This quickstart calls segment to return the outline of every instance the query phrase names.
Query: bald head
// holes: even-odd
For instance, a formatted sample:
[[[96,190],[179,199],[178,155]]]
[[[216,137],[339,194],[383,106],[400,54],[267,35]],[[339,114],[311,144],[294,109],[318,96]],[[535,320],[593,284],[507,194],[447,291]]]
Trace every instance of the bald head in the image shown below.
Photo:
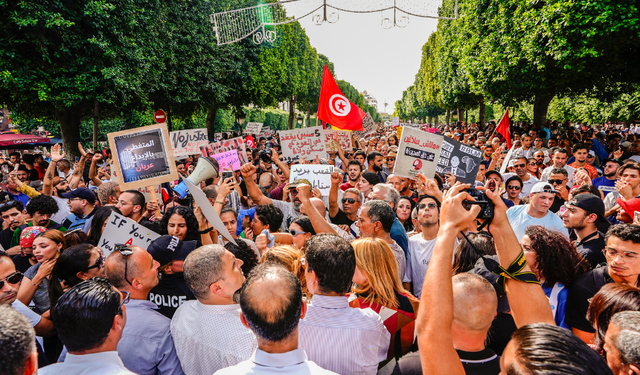
[[[325,215],[326,209],[326,207],[323,201],[319,198],[310,198],[310,201],[312,204],[321,215]]]
[[[462,329],[470,331],[479,332],[487,331],[491,325],[497,310],[497,296],[495,291],[491,284],[481,276],[469,273],[462,273],[453,277],[453,300],[454,304],[453,313],[454,324],[456,324]]]
[[[153,257],[144,249],[137,246],[129,246],[133,251],[132,255],[126,256],[122,255],[119,251],[115,251],[110,254],[105,263],[105,273],[107,278],[117,289],[131,292],[132,284],[135,278],[140,277],[148,266],[153,263]]]

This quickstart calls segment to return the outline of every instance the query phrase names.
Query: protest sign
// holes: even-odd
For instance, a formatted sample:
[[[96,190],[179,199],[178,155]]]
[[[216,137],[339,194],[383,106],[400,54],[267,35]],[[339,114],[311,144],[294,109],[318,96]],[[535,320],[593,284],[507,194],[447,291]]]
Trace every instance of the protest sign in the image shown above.
[[[403,177],[410,178],[414,178],[419,172],[432,180],[435,174],[443,140],[442,136],[429,133],[408,127],[403,129],[399,147],[398,154],[394,168],[393,174]]]
[[[364,118],[362,123],[363,129],[362,131],[353,131],[353,133],[357,138],[361,138],[368,134],[373,133],[376,131],[376,125],[374,121],[370,115],[366,114]]]
[[[241,165],[239,159],[237,150],[233,150],[211,156],[218,161],[219,165],[219,171],[231,170],[236,171],[240,169]]]
[[[504,175],[507,169],[509,161],[510,161],[516,148],[515,146],[512,146],[510,150],[508,152],[503,161],[500,169],[500,173]],[[501,156],[497,155],[493,157],[499,157]]]
[[[174,160],[169,134],[165,123],[140,128],[136,128],[108,134],[109,142],[113,157],[115,169],[122,191],[177,180],[178,174]]]
[[[187,129],[189,130],[172,131],[170,135],[174,158],[179,158],[200,153],[200,146],[209,144],[207,129]]]
[[[187,186],[190,193],[201,210],[203,214],[208,221],[218,232],[221,235],[236,246],[237,244],[224,225],[219,216],[202,190],[194,185],[190,180],[185,178],[183,181]]]
[[[114,251],[116,244],[132,245],[141,247],[146,250],[150,242],[161,236],[134,221],[112,211],[109,217],[105,228],[97,246],[103,251],[105,259]]]
[[[328,195],[331,187],[331,174],[334,170],[334,166],[330,165],[302,164],[291,165],[290,172],[290,183],[298,179],[306,179],[312,184],[312,188],[318,188],[323,195]]]
[[[315,127],[303,128],[284,131],[279,132],[282,150],[281,160],[285,163],[296,161],[300,158],[306,158],[306,160],[313,160],[316,156],[323,158],[326,156],[325,151],[325,141],[322,127],[318,126]]]
[[[403,127],[402,126],[398,126],[396,130],[397,131],[397,135],[398,139],[400,139],[402,135],[402,131]]]
[[[443,175],[450,173],[456,177],[456,181],[473,185],[479,168],[482,155],[482,151],[478,149],[468,146],[449,137],[444,137],[436,172]]]
[[[263,123],[253,122],[249,122],[246,126],[243,132],[245,134],[260,134],[261,129],[263,125]]]
[[[247,163],[248,159],[246,153],[246,149],[244,141],[242,137],[238,137],[230,139],[212,143],[206,146],[202,146],[200,149],[203,156],[209,156],[213,157],[214,155],[224,153],[232,150],[236,150],[241,165]]]
[[[325,138],[325,146],[326,152],[337,152],[338,148],[334,141],[334,134],[338,134],[338,139],[342,148],[344,152],[352,151],[351,132],[347,131],[337,130],[323,129]]]
[[[259,138],[263,137],[266,139],[271,136],[273,135],[273,133],[269,126],[263,126],[258,137],[258,141],[259,139]]]
[[[400,124],[399,117],[392,117],[392,125],[398,125]]]
[[[145,201],[148,202],[152,201],[151,194],[151,186],[145,186],[137,188],[138,191],[142,193],[145,197]],[[118,182],[117,173],[115,170],[114,164],[110,164],[111,174],[111,179],[110,181],[114,182]],[[154,185],[153,188],[157,198],[158,196],[162,200],[163,198],[161,185]]]

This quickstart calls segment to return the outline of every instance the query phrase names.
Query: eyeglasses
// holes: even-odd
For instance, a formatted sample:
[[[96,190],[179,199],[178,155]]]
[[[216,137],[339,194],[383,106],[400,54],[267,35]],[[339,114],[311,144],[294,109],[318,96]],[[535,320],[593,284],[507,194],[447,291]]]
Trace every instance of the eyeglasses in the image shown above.
[[[536,166],[539,164],[536,162],[532,162],[527,164],[530,166]]]
[[[102,255],[99,256],[99,257],[93,265],[88,267],[87,270],[87,271],[92,269],[95,268],[102,268],[104,265],[104,259]]]
[[[507,186],[507,189],[512,190],[519,190],[522,188],[519,186]]]
[[[4,280],[0,280],[0,288],[1,290],[4,286],[5,281],[6,282],[10,284],[16,284],[22,280],[23,276],[24,275],[20,272],[15,272],[6,277]]]
[[[418,210],[422,210],[426,207],[428,207],[430,210],[435,209],[437,208],[437,204],[433,203],[429,203],[427,204],[423,203],[418,206]]]
[[[547,181],[551,184],[555,185],[559,185],[563,183],[564,181],[565,180],[557,179],[550,179]]]
[[[353,204],[357,202],[357,200],[353,198],[342,198],[341,202],[344,204],[345,203]]]
[[[285,173],[281,170],[277,170],[276,173],[280,175],[284,174]]]
[[[8,202],[0,204],[0,209],[4,208],[5,207],[11,208],[15,206],[16,206],[18,201],[13,200]]]
[[[393,157],[389,157],[388,156],[387,161],[394,161],[397,159]]]
[[[293,230],[294,229],[290,229],[289,232],[292,236],[296,236],[298,235],[305,234],[308,232]]]
[[[523,168],[527,165],[525,164],[521,164],[515,165],[515,163],[513,167],[516,168]]]
[[[119,306],[117,312],[118,314],[121,313],[122,306],[130,301],[130,292],[126,291],[120,291],[120,292],[122,295],[122,301]]]
[[[614,249],[610,247],[606,247],[603,250],[605,257],[611,260],[615,260],[616,259],[618,255],[620,255],[623,261],[628,264],[634,263],[638,258],[640,254],[633,252],[619,252]]]
[[[121,252],[119,253],[125,257],[125,280],[131,285],[132,285],[131,281],[128,280],[128,256],[132,255],[133,254],[133,250],[126,245],[122,244],[115,244],[115,250]]]

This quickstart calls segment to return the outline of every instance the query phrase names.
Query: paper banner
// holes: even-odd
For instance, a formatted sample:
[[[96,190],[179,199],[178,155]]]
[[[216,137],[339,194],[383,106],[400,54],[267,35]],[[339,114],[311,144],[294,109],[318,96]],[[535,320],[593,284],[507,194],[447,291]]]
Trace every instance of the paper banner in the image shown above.
[[[325,148],[324,135],[322,127],[317,126],[315,127],[303,128],[284,131],[279,132],[282,150],[281,160],[285,163],[293,162],[303,157],[307,160],[313,160],[316,155],[321,158],[326,157]]]
[[[456,181],[463,183],[474,184],[482,156],[482,151],[478,149],[468,146],[451,138],[444,137],[436,171],[444,176],[447,173],[451,173],[456,177]]]
[[[134,221],[116,213],[112,212],[107,220],[107,224],[99,241],[98,247],[103,251],[105,259],[113,252],[116,244],[135,245],[147,250],[150,242],[161,236]]]
[[[414,178],[418,173],[422,173],[428,178],[432,179],[435,174],[443,140],[442,136],[429,133],[408,127],[404,127],[403,130],[393,174],[401,177]]]
[[[252,134],[256,135],[261,133],[260,132],[263,126],[263,123],[253,122],[248,122],[243,132],[245,134]]]
[[[298,179],[306,179],[312,184],[312,188],[319,188],[324,197],[328,195],[331,187],[331,174],[334,170],[334,166],[330,165],[302,164],[291,165],[290,172],[290,183]]]
[[[224,225],[219,216],[203,192],[186,178],[182,180],[187,185],[189,193],[191,194],[197,204],[201,209],[204,216],[215,229],[226,239],[236,245],[237,244]]]
[[[351,132],[347,131],[335,130],[323,129],[325,138],[325,146],[326,152],[337,152],[338,150],[337,146],[334,141],[334,134],[338,133],[338,139],[342,148],[344,152],[352,151]]]
[[[170,132],[171,145],[173,149],[173,153],[175,158],[185,157],[191,155],[200,153],[200,147],[209,144],[207,129],[189,129],[187,130],[182,130]]]
[[[232,139],[224,140],[219,142],[215,142],[208,145],[200,148],[203,156],[209,156],[213,157],[214,155],[224,153],[233,150],[237,151],[238,158],[240,161],[241,165],[249,162],[246,153],[246,149],[243,137],[237,137]]]
[[[238,153],[236,150],[233,150],[211,156],[218,161],[219,165],[219,171],[231,170],[235,171],[240,170],[241,164],[238,157]]]

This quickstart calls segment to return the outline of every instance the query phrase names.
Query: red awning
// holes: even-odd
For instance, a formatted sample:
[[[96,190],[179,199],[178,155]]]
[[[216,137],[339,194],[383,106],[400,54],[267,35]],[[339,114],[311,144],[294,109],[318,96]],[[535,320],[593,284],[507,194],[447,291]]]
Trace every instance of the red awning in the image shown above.
[[[0,147],[16,146],[20,146],[28,144],[35,144],[50,143],[50,138],[37,135],[23,134],[18,134],[11,132],[4,132],[0,134]]]

